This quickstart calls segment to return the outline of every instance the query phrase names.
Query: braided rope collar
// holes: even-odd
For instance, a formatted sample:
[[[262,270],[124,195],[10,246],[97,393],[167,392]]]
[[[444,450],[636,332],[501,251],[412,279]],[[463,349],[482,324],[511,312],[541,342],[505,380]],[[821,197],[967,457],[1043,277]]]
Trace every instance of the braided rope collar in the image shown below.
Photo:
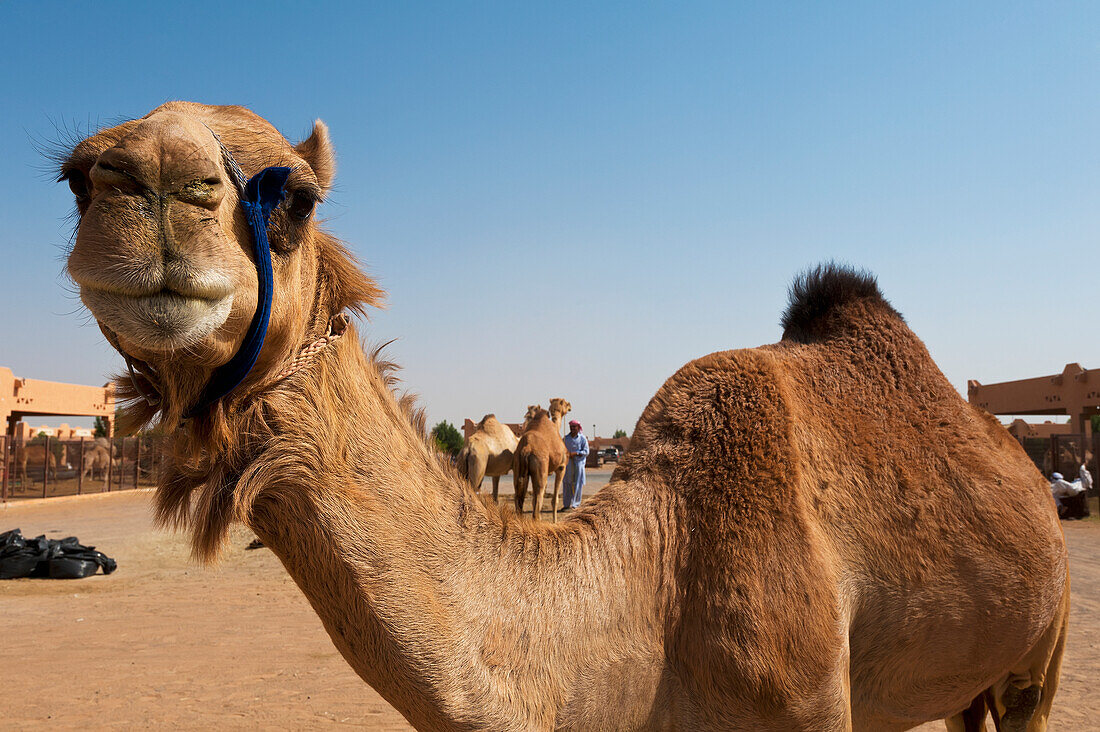
[[[349,323],[349,317],[344,313],[340,313],[330,318],[327,333],[302,349],[295,357],[287,368],[277,374],[266,384],[264,388],[270,387],[309,365],[314,361],[320,352],[343,336]]]

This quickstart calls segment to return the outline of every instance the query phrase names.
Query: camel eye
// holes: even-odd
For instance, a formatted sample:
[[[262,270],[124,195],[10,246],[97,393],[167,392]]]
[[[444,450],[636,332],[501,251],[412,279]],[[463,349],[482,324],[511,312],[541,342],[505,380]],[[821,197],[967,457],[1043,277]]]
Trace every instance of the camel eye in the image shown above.
[[[87,178],[80,170],[73,170],[65,174],[64,178],[68,183],[70,189],[78,201],[85,201],[89,196],[89,191]]]
[[[315,198],[310,194],[306,192],[294,192],[290,194],[287,204],[287,209],[290,216],[297,220],[305,220],[309,218],[312,213],[317,202]]]

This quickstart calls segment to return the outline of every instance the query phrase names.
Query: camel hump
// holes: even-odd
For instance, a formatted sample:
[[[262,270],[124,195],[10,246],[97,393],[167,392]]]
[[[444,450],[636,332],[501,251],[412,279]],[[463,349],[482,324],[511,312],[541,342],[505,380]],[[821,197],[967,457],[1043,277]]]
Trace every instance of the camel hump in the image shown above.
[[[798,275],[790,287],[788,306],[782,317],[783,339],[806,343],[824,340],[836,334],[838,330],[843,328],[843,322],[837,316],[842,308],[850,303],[862,301],[879,305],[893,316],[901,319],[901,315],[886,301],[878,287],[876,277],[869,272],[833,262],[820,264]]]

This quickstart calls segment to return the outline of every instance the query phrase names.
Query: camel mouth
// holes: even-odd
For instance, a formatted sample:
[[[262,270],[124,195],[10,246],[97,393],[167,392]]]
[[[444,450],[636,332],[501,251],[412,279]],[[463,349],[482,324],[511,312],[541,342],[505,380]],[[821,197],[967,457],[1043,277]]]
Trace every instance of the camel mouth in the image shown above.
[[[142,349],[169,352],[195,345],[226,323],[230,315],[234,298],[232,293],[209,297],[167,289],[150,294],[135,295],[103,288],[81,286],[81,299],[96,319],[108,328],[127,340],[141,345]]]

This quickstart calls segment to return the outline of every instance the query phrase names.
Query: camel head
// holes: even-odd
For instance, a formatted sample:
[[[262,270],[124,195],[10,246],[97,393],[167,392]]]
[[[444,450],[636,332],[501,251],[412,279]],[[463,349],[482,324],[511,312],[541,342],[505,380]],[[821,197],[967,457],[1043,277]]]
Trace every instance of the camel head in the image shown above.
[[[139,424],[161,411],[163,419],[178,419],[196,399],[215,368],[229,361],[237,351],[257,309],[258,278],[251,237],[231,167],[234,160],[247,180],[270,165],[290,167],[283,198],[267,222],[274,284],[269,329],[258,359],[242,387],[257,383],[287,360],[308,338],[324,331],[329,318],[345,308],[357,310],[380,301],[382,292],[362,273],[339,242],[319,230],[314,212],[333,184],[335,162],[326,126],[318,120],[307,140],[292,146],[271,124],[243,107],[170,102],[135,120],[99,132],[78,143],[61,165],[60,179],[67,181],[76,198],[79,220],[67,268],[82,299],[107,336],[124,355],[147,366],[160,382],[162,403],[134,420]]]
[[[538,405],[528,405],[523,420],[521,430],[525,431],[534,419],[541,413],[547,413]]]
[[[563,398],[550,398],[549,414],[552,420],[558,420],[571,411],[571,404]]]

